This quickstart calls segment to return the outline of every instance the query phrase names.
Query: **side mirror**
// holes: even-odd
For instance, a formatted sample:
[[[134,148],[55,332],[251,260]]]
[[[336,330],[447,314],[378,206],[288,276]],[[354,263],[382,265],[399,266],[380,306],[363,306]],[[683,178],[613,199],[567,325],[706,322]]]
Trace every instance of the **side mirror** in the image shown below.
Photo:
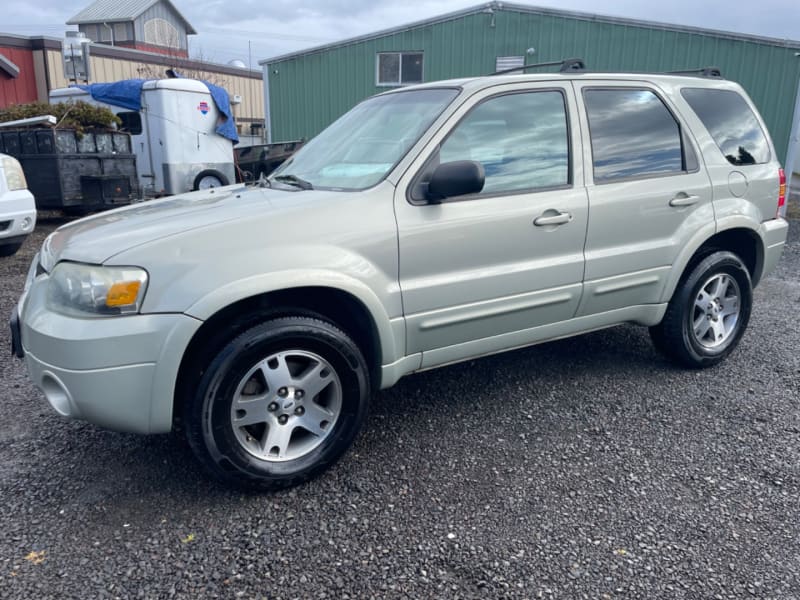
[[[440,202],[448,198],[468,194],[479,193],[483,189],[485,181],[485,172],[481,163],[465,160],[439,164],[434,171],[428,184],[427,199],[431,202]]]

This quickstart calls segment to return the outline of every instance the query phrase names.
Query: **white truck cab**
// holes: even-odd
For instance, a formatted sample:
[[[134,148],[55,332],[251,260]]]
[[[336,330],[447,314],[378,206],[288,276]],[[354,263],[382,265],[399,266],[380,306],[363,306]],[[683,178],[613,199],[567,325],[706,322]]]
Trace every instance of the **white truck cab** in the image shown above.
[[[137,168],[139,183],[145,196],[162,196],[227,185],[235,181],[233,143],[215,132],[221,117],[207,86],[200,81],[180,78],[146,81],[142,87],[140,112],[93,99],[89,92],[77,87],[55,89],[50,92],[50,103],[81,101],[108,108],[122,120],[121,129],[132,134],[132,146],[137,159]]]

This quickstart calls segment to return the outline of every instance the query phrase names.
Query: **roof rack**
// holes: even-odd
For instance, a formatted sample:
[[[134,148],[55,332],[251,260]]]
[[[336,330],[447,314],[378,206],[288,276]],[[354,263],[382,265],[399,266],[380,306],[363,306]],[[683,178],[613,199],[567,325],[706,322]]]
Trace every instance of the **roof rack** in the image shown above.
[[[702,68],[683,70],[667,71],[666,74],[685,75],[697,75],[703,77],[723,79],[720,67],[704,67]]]
[[[557,61],[529,64],[496,71],[490,74],[490,76],[512,73],[516,73],[530,69],[544,67],[559,66],[559,72],[563,73],[568,72],[587,72],[584,60],[580,58],[569,58]],[[701,67],[703,68],[676,70],[663,72],[663,74],[680,75],[692,75],[710,78],[723,79],[720,67]]]
[[[529,64],[521,66],[502,70],[491,73],[490,75],[498,75],[522,71],[533,68],[552,66],[560,66],[559,72],[584,71],[586,68],[583,59],[579,58],[570,58],[558,61]]]

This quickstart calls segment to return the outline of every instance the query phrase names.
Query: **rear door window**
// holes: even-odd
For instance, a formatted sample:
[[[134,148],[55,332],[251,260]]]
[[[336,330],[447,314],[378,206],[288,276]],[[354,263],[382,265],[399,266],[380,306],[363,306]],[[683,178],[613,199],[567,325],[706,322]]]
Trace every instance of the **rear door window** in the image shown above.
[[[652,90],[635,88],[617,89],[586,88],[583,94],[589,123],[595,183],[603,183],[624,179],[660,176],[681,173],[687,170],[684,158],[684,143],[679,123],[657,95]]]
[[[730,90],[691,88],[685,88],[680,91],[684,98],[702,122],[727,160],[734,165],[762,164],[770,161],[770,152],[768,140],[755,115],[743,97],[737,92]]]

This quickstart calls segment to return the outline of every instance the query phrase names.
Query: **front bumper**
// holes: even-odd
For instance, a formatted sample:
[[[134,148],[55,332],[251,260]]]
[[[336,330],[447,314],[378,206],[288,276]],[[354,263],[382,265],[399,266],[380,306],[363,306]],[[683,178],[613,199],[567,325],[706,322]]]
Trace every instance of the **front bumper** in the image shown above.
[[[22,239],[34,231],[36,220],[36,209],[33,196],[26,189],[13,192],[7,192],[0,200],[0,245],[15,242]]]
[[[52,312],[46,307],[45,294],[47,274],[33,277],[18,307],[20,344],[29,374],[34,384],[40,388],[53,408],[63,416],[87,421],[114,430],[138,433],[163,433],[171,430],[174,390],[181,359],[192,337],[203,322],[183,314],[153,314],[99,318],[74,318]]]

